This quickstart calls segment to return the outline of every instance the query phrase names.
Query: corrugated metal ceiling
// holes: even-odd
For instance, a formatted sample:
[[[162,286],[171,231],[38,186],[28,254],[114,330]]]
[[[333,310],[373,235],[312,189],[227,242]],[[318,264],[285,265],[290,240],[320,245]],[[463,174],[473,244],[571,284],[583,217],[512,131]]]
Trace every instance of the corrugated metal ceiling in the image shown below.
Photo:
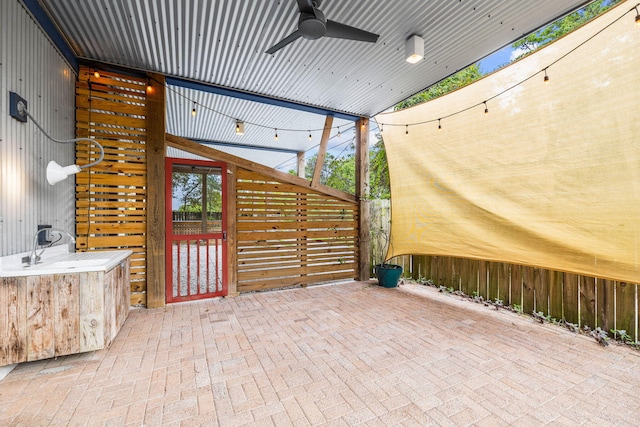
[[[79,57],[198,81],[360,116],[372,116],[549,22],[588,3],[584,0],[546,0],[524,1],[484,0],[406,0],[398,1],[380,0],[322,1],[320,8],[329,19],[381,34],[376,44],[337,39],[298,40],[272,55],[264,54],[265,50],[292,32],[297,27],[298,9],[295,0],[266,1],[154,0],[39,0]],[[241,141],[246,145],[273,146],[273,128],[286,128],[302,130],[322,128],[324,117],[277,107],[259,106],[252,102],[199,93],[191,89],[171,88],[168,94],[168,130],[178,135],[196,139],[237,143],[230,116],[265,126]],[[414,66],[404,61],[404,42],[413,33],[425,39],[425,59]],[[190,121],[190,107],[183,104],[194,100],[224,114],[212,114],[204,121]],[[304,138],[285,138],[284,132],[276,146],[299,150],[315,145]]]

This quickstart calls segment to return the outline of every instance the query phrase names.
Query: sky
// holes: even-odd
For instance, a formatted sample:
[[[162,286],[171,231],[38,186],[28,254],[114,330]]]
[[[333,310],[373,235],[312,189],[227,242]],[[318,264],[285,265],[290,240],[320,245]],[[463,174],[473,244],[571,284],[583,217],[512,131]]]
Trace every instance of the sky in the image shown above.
[[[484,74],[489,73],[502,66],[510,62],[518,54],[514,54],[515,52],[511,45],[508,45],[485,58],[479,61],[480,65],[480,71]]]

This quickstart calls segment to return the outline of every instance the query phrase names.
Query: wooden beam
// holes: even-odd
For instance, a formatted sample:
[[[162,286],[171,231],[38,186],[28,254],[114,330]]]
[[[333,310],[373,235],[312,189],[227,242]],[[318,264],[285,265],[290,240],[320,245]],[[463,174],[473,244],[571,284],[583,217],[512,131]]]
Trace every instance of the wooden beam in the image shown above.
[[[163,307],[166,301],[165,297],[166,281],[165,258],[165,154],[165,114],[166,100],[164,86],[165,80],[163,75],[149,73],[151,90],[147,92],[147,109],[146,122],[147,136],[146,143],[147,185],[146,254],[147,308]]]
[[[320,184],[320,179],[323,166],[326,155],[327,147],[333,121],[333,116],[326,116],[325,123],[321,140],[319,148],[314,172],[313,177],[311,183],[311,188],[317,188]]]
[[[356,196],[359,207],[358,248],[358,266],[357,268],[358,280],[365,281],[370,279],[370,222],[369,197],[369,120],[363,117],[356,122],[355,138],[356,142]]]
[[[178,149],[210,159],[229,163],[241,168],[259,173],[275,180],[285,183],[293,184],[304,187],[310,188],[310,182],[305,179],[283,172],[277,170],[264,165],[254,162],[211,148],[190,140],[170,134],[166,134],[166,141],[167,145]],[[354,203],[357,201],[355,196],[320,184],[315,190],[338,199]]]
[[[305,178],[305,152],[298,152],[297,155],[297,176],[303,178]]]

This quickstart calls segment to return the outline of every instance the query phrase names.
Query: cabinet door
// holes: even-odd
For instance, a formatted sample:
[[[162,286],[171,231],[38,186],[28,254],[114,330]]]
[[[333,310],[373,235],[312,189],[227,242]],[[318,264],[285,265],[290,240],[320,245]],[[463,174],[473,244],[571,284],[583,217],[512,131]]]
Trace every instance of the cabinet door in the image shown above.
[[[27,297],[26,305],[27,307],[27,334],[28,338],[27,353],[27,360],[32,361],[54,357],[55,353],[54,338],[54,323],[53,314],[54,310],[53,285],[53,275],[42,275],[40,276],[28,276],[26,281]]]
[[[0,279],[0,306],[4,312],[0,316],[0,366],[3,366],[27,361],[27,338],[26,281],[25,277],[10,277]]]
[[[64,274],[54,275],[54,311],[55,355],[58,356],[78,353],[80,350],[80,297],[79,274]]]

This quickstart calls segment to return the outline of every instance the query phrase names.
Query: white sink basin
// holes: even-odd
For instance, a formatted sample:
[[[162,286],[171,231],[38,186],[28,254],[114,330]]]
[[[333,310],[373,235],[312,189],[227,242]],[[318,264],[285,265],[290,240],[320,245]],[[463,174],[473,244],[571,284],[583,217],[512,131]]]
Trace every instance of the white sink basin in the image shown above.
[[[22,262],[22,258],[29,255],[29,252],[12,255],[0,258],[0,277],[29,276],[38,275],[55,274],[74,273],[94,271],[108,271],[133,253],[129,250],[103,251],[68,253],[67,244],[46,249],[42,252],[38,251],[39,256],[41,253],[41,259],[36,265],[27,265]]]

